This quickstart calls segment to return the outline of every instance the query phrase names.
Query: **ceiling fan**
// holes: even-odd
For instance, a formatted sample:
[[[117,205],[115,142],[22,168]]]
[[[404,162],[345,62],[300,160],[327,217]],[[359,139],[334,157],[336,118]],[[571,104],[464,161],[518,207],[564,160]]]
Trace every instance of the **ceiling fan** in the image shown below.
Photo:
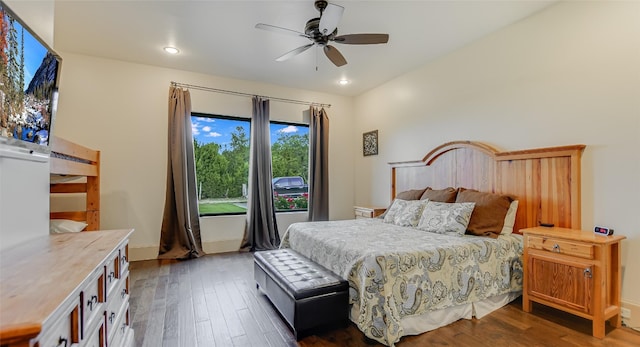
[[[389,38],[389,34],[375,34],[371,33],[361,34],[350,34],[337,36],[338,31],[337,26],[341,19],[344,11],[344,7],[321,0],[317,0],[314,4],[315,8],[320,12],[320,17],[310,19],[306,24],[304,33],[293,30],[267,24],[260,23],[255,26],[256,28],[295,36],[304,37],[312,41],[312,43],[294,49],[277,58],[276,61],[285,61],[305,51],[315,45],[322,47],[325,54],[332,63],[339,67],[348,63],[342,54],[336,48],[329,44],[330,42],[361,45],[366,44],[378,44],[387,43]]]

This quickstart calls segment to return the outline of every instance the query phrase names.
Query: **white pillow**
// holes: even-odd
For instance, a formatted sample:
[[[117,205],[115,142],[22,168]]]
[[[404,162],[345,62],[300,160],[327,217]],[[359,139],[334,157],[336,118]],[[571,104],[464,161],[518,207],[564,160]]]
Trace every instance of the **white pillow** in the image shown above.
[[[50,220],[50,233],[54,234],[56,233],[79,232],[83,230],[88,224],[71,220],[53,219],[55,220]]]
[[[512,233],[514,227],[516,215],[518,207],[518,200],[515,200],[511,202],[511,203],[504,220],[504,225],[500,235],[508,235]]]
[[[416,226],[424,208],[427,204],[429,200],[409,200],[395,199],[384,218],[384,222],[402,226],[414,227]]]
[[[430,232],[455,236],[463,236],[469,223],[473,210],[475,206],[475,202],[454,203],[446,203],[430,201],[426,206],[423,211],[417,226],[418,229]]]

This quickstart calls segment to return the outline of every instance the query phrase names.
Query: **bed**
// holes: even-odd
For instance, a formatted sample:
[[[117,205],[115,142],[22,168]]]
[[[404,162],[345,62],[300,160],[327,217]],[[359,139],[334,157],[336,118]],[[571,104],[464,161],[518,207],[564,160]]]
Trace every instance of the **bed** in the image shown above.
[[[505,305],[520,295],[522,290],[522,238],[518,230],[543,223],[568,228],[580,228],[580,159],[585,146],[581,145],[503,152],[485,144],[467,141],[445,143],[429,152],[422,160],[390,163],[391,198],[428,187],[436,188],[459,187],[517,199],[511,234],[500,230],[491,237],[470,235],[456,236],[434,233],[386,222],[382,218],[292,224],[284,235],[281,247],[289,247],[349,281],[350,318],[366,336],[391,347],[403,336],[419,334],[448,324],[462,318],[480,318]]]
[[[51,221],[72,221],[87,224],[83,231],[94,231],[100,229],[100,151],[91,149],[58,137],[53,137],[51,143],[52,147],[50,163],[50,191],[53,199],[65,196],[75,196],[81,193],[84,197],[83,209],[71,211],[50,211],[50,217]]]

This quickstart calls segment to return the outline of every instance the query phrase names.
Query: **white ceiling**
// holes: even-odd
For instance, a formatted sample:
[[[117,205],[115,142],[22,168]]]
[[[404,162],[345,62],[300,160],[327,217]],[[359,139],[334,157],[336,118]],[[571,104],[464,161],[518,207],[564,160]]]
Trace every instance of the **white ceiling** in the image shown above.
[[[285,62],[276,62],[275,58],[293,49],[308,43],[308,39],[255,29],[254,25],[261,22],[303,32],[306,21],[318,15],[311,0],[281,1],[196,1],[192,0],[170,1],[129,0],[121,1],[81,0],[55,0],[54,35],[54,46],[57,51],[78,53],[239,79],[264,82],[284,86],[350,96],[357,95],[542,9],[554,2],[535,0],[486,1],[480,0],[454,1],[334,1],[346,8],[338,29],[340,34],[359,33],[389,33],[389,44],[377,45],[335,45],[347,59],[348,64],[339,68],[330,63],[321,50],[313,48]],[[175,46],[181,50],[179,55],[169,56],[161,49],[167,45]],[[348,86],[339,86],[336,82],[342,78],[352,80]]]

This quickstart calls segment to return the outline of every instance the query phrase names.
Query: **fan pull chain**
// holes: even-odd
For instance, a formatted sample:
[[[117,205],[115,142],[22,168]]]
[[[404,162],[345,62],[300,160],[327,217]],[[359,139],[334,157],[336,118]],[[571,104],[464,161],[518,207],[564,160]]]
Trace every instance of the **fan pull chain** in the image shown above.
[[[316,52],[315,56],[316,60],[315,58],[316,62],[316,67],[315,69],[317,73],[318,69],[318,47],[316,47]]]

